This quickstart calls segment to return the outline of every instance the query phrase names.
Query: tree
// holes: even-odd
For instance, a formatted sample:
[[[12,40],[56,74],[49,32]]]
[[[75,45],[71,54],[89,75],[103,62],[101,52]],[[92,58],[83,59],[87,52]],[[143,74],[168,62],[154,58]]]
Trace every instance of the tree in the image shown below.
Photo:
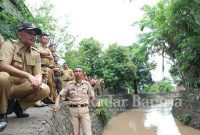
[[[56,43],[57,45],[57,50],[60,56],[64,57],[66,51],[67,52],[73,46],[74,46],[75,41],[75,37],[69,33],[68,28],[69,24],[67,21],[67,17],[63,19],[66,22],[65,25],[59,26],[57,25],[59,21],[52,16],[52,11],[54,7],[49,1],[45,0],[44,0],[43,4],[39,7],[38,8],[29,6],[31,11],[32,12],[34,16],[34,20],[32,20],[37,26],[41,28],[43,32],[49,34],[51,44],[52,43]]]
[[[103,62],[101,58],[102,50],[102,46],[98,41],[91,37],[92,38],[84,39],[81,41],[80,42],[80,52],[82,52],[82,56],[84,55],[83,61],[83,65],[89,67],[88,74],[90,74],[92,76],[96,76],[94,75],[101,76],[102,76],[101,73],[102,70],[101,69],[102,62]]]
[[[145,28],[150,28],[151,31],[141,35],[141,43],[147,46],[150,51],[155,52],[161,52],[163,49],[167,55],[168,54],[173,62],[175,67],[174,70],[180,70],[175,73],[180,73],[180,76],[183,81],[189,87],[199,87],[200,85],[200,52],[199,54],[200,49],[199,45],[200,39],[200,11],[199,9],[200,5],[199,1],[195,0],[161,0],[156,6],[152,7],[145,6],[144,9],[146,14],[139,24],[140,24],[142,30]]]
[[[120,46],[117,44],[112,44],[105,52],[103,56],[104,63],[103,67],[103,74],[105,82],[108,87],[112,88],[112,92],[116,94],[117,93],[125,93],[127,89],[127,88],[132,89],[133,89],[134,81],[136,78],[136,67],[132,62],[130,58],[130,53],[128,49],[128,48]],[[126,89],[123,89],[124,88]]]
[[[147,88],[150,84],[151,85],[153,81],[152,82],[152,77],[150,71],[150,70],[154,69],[156,65],[154,63],[150,63],[148,62],[149,58],[148,57],[149,53],[147,47],[143,45],[141,45],[134,43],[136,44],[134,44],[130,47],[131,51],[131,58],[133,62],[137,67],[137,73],[136,71],[137,76],[136,83],[138,84],[136,84],[138,88],[140,91],[144,91],[146,87]]]

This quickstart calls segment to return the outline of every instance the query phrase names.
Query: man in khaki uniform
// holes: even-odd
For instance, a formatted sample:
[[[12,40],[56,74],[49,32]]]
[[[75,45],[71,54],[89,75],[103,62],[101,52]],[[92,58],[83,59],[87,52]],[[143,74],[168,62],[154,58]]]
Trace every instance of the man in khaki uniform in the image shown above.
[[[66,83],[74,79],[74,75],[73,70],[69,68],[68,64],[65,62],[63,65],[63,67],[61,71],[62,86],[63,87],[64,87]]]
[[[58,95],[62,89],[62,84],[61,75],[61,71],[62,67],[61,66],[58,62],[59,61],[59,57],[57,56],[55,56],[55,66],[54,71],[55,81],[55,85],[57,92]]]
[[[78,67],[74,69],[75,80],[73,81],[68,82],[65,86],[61,91],[59,95],[57,96],[55,106],[54,104],[55,111],[58,111],[60,109],[60,105],[59,105],[61,97],[62,96],[66,94],[68,94],[70,98],[69,97],[70,104],[69,106],[70,120],[73,130],[73,135],[80,135],[80,125],[82,128],[83,134],[86,135],[92,135],[91,127],[91,123],[88,106],[89,103],[92,104],[94,99],[94,94],[89,82],[83,80],[83,68]]]
[[[48,68],[50,64],[50,61],[53,60],[53,57],[51,52],[48,47],[48,41],[49,43],[48,34],[44,33],[43,32],[40,36],[40,40],[39,38],[40,43],[37,44],[37,47],[40,52],[41,59],[41,63],[43,74],[43,82],[47,84],[48,76],[49,75],[48,72]]]
[[[1,32],[0,33],[0,50],[4,42],[4,39]]]
[[[46,84],[48,84],[48,85],[50,89],[50,93],[47,99],[49,101],[53,100],[51,96],[53,92],[54,91],[56,91],[53,88],[52,83],[49,84],[48,82],[49,76],[53,76],[49,73],[51,73],[49,68],[50,62],[50,61],[54,59],[53,58],[52,54],[48,47],[49,40],[48,38],[48,34],[44,33],[43,32],[40,36],[40,37],[39,41],[41,42],[36,45],[37,48],[40,52],[41,59],[42,73],[42,82]],[[39,101],[35,103],[35,107],[43,107],[47,105],[42,102],[43,101]]]
[[[46,101],[47,104],[51,104],[54,103],[52,104],[56,103],[54,102],[56,97],[56,93],[55,82],[54,72],[55,64],[55,53],[56,49],[54,44],[50,44],[48,47],[51,52],[51,53],[53,57],[52,61],[51,59],[49,63],[48,74],[49,74],[48,77],[47,84],[49,85],[50,89],[50,94],[47,100]]]
[[[33,106],[36,101],[43,99],[48,96],[49,92],[49,87],[42,83],[41,64],[40,59],[40,55],[32,45],[34,45],[36,39],[36,35],[41,34],[41,30],[30,23],[25,23],[19,27],[18,34],[19,41],[10,40],[10,41],[4,43],[0,51],[0,130],[2,130],[6,127],[7,123],[7,118],[6,113],[10,113],[14,112],[18,118],[27,117],[30,115],[23,112],[29,107]],[[7,110],[8,100],[10,99],[17,99],[15,103],[10,110]]]

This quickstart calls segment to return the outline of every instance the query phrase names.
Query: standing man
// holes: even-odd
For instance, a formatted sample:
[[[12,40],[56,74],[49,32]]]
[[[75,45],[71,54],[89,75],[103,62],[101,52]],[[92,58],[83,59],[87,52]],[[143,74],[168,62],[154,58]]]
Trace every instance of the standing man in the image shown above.
[[[74,75],[73,70],[69,68],[68,64],[66,62],[63,64],[63,68],[61,72],[62,86],[63,87],[64,87],[66,83],[74,79]]]
[[[49,70],[50,61],[53,60],[53,57],[51,52],[48,47],[49,40],[48,35],[49,34],[43,33],[40,35],[39,42],[41,43],[38,43],[36,47],[37,47],[37,48],[40,52],[41,59],[42,73],[42,82],[48,85],[49,86],[50,90],[50,94],[49,94],[48,98],[44,99],[47,100],[52,103],[54,103],[52,98],[51,96],[54,90],[52,84],[53,83],[49,84],[48,84],[49,80],[48,82],[49,76],[50,76],[52,75],[48,73],[50,73]],[[34,106],[37,107],[43,107],[47,105],[47,103],[46,105],[43,101],[39,101],[37,102],[36,102]]]
[[[4,42],[4,39],[1,32],[0,33],[0,50]]]
[[[74,69],[75,80],[68,82],[57,97],[56,99],[55,106],[54,104],[55,111],[58,111],[60,109],[60,105],[59,105],[61,97],[62,96],[66,94],[68,94],[70,98],[69,97],[70,104],[69,106],[70,120],[73,130],[73,135],[80,135],[80,125],[81,125],[83,132],[84,135],[92,135],[91,127],[91,123],[88,106],[89,103],[92,104],[94,99],[94,94],[89,82],[83,80],[83,76],[84,72],[83,68],[79,67],[78,67]]]
[[[7,42],[5,42],[0,50],[0,130],[2,130],[6,127],[7,123],[7,113],[11,113],[14,112],[18,118],[27,117],[30,115],[24,112],[25,110],[34,105],[35,101],[41,100],[48,96],[50,91],[48,86],[42,83],[41,64],[40,59],[40,55],[36,49],[32,47],[35,43],[36,37],[37,35],[41,34],[41,30],[30,23],[25,23],[19,27],[18,32],[18,41],[11,40]],[[10,99],[17,99],[16,101],[10,110],[7,110],[8,100]]]
[[[61,74],[61,65],[59,65],[58,60],[59,62],[59,57],[55,55],[55,60],[54,58],[55,62],[54,74],[55,78],[55,85],[57,92],[58,95],[62,89],[62,85]]]
[[[74,75],[73,70],[69,68],[68,64],[65,62],[63,65],[63,67],[61,71],[62,86],[62,89],[66,84],[66,83],[74,79]],[[62,97],[63,100],[68,101],[68,95],[66,95]]]

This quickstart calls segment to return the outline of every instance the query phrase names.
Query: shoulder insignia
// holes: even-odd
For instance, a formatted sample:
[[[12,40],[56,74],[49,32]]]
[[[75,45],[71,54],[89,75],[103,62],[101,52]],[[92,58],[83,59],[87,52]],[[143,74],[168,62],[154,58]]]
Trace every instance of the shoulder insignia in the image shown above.
[[[39,53],[41,52],[36,48],[32,46],[31,49],[32,49],[38,52]]]
[[[13,43],[16,43],[16,45],[18,41],[13,39],[11,39],[9,40]]]
[[[66,84],[70,84],[74,83],[74,81],[70,81]]]
[[[84,84],[88,84],[89,86],[89,82],[84,80],[82,81]]]

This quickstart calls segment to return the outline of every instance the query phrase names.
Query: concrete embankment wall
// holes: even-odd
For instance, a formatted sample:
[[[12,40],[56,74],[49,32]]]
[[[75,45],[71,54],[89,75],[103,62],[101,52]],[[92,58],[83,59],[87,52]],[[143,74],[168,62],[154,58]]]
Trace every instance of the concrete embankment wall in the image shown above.
[[[183,117],[187,115],[190,117],[190,120],[188,124],[190,126],[197,129],[200,129],[200,89],[194,89],[190,90],[182,91],[179,92],[179,96],[177,101],[175,100],[172,110],[172,112],[175,118],[176,117],[183,116]],[[178,102],[182,103],[181,104],[180,106]]]

